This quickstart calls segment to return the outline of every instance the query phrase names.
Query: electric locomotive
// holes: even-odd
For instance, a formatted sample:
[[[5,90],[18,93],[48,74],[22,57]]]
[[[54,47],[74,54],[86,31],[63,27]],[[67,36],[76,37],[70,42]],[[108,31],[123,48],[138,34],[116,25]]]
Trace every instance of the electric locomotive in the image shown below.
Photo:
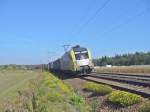
[[[49,63],[48,66],[49,69],[52,70],[58,71],[71,72],[79,74],[87,74],[91,73],[94,67],[94,64],[92,62],[92,58],[91,53],[89,49],[84,47],[80,47],[79,45],[72,47],[69,51],[64,54],[61,58],[56,60],[57,61],[51,62]]]

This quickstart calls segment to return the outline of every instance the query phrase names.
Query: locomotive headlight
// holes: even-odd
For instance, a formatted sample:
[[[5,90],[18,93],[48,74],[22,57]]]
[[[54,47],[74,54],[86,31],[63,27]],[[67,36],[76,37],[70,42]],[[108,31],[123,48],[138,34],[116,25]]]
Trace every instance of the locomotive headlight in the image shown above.
[[[77,63],[77,61],[74,61],[75,66],[79,65]]]
[[[76,68],[79,68],[79,66],[76,60],[75,62],[74,60],[74,64]]]
[[[89,64],[92,66],[94,66],[91,58],[89,61]]]

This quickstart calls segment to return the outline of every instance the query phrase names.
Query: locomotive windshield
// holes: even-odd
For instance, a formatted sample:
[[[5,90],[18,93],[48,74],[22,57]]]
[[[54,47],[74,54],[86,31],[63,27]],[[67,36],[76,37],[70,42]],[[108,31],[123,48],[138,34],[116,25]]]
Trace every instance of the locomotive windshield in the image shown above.
[[[80,52],[75,52],[76,61],[77,60],[88,59],[89,58],[88,53],[87,51],[84,51]]]

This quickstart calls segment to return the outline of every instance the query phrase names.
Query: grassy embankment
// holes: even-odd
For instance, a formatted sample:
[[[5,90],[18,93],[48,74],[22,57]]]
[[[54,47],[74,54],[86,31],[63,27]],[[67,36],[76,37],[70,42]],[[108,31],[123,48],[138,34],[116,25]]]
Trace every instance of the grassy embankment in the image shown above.
[[[1,103],[0,110],[3,112],[7,111],[12,112],[18,112],[22,111],[33,112],[79,112],[77,111],[83,112],[87,112],[91,109],[90,108],[86,103],[84,98],[78,94],[74,92],[73,88],[69,86],[51,74],[46,72],[44,73],[33,71],[12,71],[10,72],[6,71],[0,74],[1,79],[0,83],[4,85],[0,87],[0,97]]]
[[[138,66],[133,67],[135,66],[128,66],[130,67],[124,66],[118,66],[116,67],[97,67],[94,69],[98,72],[103,73],[137,73],[141,74],[139,73],[144,74],[150,74],[150,67],[146,67],[142,66],[144,67]]]

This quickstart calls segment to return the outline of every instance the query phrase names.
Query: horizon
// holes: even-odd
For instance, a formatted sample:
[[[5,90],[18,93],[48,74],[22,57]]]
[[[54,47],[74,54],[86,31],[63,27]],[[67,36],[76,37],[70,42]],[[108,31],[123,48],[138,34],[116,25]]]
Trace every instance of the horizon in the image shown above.
[[[93,59],[99,59],[106,56],[106,57],[109,57],[112,58],[115,57],[116,55],[119,55],[119,56],[126,55],[127,54],[128,55],[128,54],[133,54],[134,55],[135,53],[149,53],[150,51],[143,52],[141,51],[141,52],[138,52],[136,51],[136,52],[132,52],[132,53],[123,53],[123,54],[116,54],[112,56],[106,56],[105,54],[104,56],[100,56],[101,57],[93,58]],[[42,64],[48,64],[49,62],[46,63],[37,63],[37,64],[16,64],[16,63],[9,63],[9,64],[0,64],[0,66],[4,66],[4,65],[21,65],[22,66],[22,65],[42,65]],[[58,59],[57,57],[55,60],[53,60],[54,62],[55,60]],[[136,65],[131,65],[131,66],[136,66]],[[60,57],[59,58],[60,58]],[[52,62],[52,61],[51,62]],[[138,66],[138,65],[137,66]]]

